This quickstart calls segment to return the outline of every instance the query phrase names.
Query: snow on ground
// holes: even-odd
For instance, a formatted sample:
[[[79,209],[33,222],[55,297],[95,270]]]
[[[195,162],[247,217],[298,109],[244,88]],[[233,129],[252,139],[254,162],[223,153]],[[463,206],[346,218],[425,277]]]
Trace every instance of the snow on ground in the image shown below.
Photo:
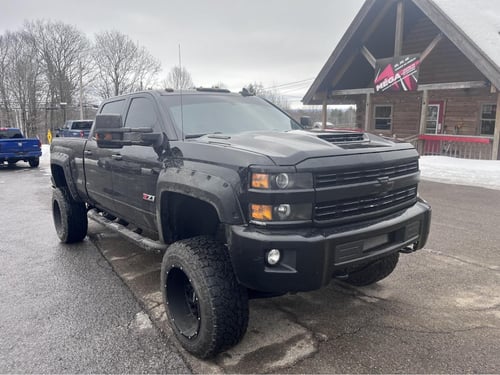
[[[462,159],[443,156],[422,156],[419,163],[421,171],[421,175],[422,179],[444,183],[453,184],[483,187],[493,189],[500,190],[500,161],[482,160],[476,160]]]
[[[480,160],[473,160],[463,159],[441,156],[421,156],[420,161],[421,177],[425,180],[429,180],[443,183],[474,186],[500,190],[500,161]],[[48,164],[50,159],[50,145],[42,145],[42,156],[41,161]]]
[[[50,145],[46,144],[43,144],[42,147],[42,155],[40,159],[41,163],[45,163],[49,164],[50,158]]]

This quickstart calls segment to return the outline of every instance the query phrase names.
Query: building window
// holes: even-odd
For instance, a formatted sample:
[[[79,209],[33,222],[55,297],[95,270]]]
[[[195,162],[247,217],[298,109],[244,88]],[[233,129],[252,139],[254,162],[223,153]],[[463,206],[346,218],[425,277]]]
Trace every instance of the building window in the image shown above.
[[[382,105],[377,105],[376,104],[374,113],[375,121],[375,129],[380,130],[390,130],[392,125],[392,106]]]
[[[496,112],[497,106],[494,104],[483,104],[481,112],[481,135],[494,135],[495,124]]]

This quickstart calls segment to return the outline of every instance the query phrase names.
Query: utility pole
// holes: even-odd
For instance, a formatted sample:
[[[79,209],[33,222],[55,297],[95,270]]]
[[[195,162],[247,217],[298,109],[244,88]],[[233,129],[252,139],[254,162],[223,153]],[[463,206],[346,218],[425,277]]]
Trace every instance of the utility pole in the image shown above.
[[[79,87],[80,105],[80,119],[82,120],[84,119],[83,112],[83,91],[82,68],[81,57],[79,60]]]

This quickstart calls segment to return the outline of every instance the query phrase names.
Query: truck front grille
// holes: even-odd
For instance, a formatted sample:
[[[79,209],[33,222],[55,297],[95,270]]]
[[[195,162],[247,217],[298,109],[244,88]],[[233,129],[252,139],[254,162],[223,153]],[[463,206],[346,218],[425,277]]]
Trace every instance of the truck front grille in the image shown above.
[[[317,223],[338,223],[340,222],[345,223],[356,220],[372,218],[378,216],[386,215],[413,205],[416,201],[417,195],[417,186],[412,186],[401,189],[391,191],[381,195],[360,197],[334,201],[317,203],[314,212],[314,218]]]
[[[381,168],[375,168],[356,170],[319,173],[315,175],[315,188],[324,188],[342,185],[358,184],[359,183],[374,181],[381,177],[385,177],[392,178],[412,174],[418,172],[418,160],[414,160],[414,161],[393,165]]]

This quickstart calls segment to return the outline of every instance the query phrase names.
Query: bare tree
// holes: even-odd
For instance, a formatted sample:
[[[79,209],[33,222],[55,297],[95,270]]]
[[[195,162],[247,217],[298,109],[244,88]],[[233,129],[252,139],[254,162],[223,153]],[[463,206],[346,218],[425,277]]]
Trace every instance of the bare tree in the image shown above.
[[[55,22],[40,20],[24,24],[26,29],[33,39],[38,52],[44,63],[45,73],[47,79],[52,100],[56,103],[64,102],[69,104],[72,103],[79,86],[79,81],[81,69],[85,69],[84,75],[88,75],[90,70],[87,56],[89,48],[89,42],[85,34],[73,26],[60,22]],[[82,59],[86,60],[85,64],[79,65]]]
[[[165,88],[181,89],[185,89],[194,87],[194,85],[190,74],[185,67],[174,66],[169,73],[164,83]]]
[[[133,42],[128,36],[117,31],[106,31],[95,36],[95,43],[92,54],[95,64],[97,77],[94,83],[94,87],[97,95],[103,98],[119,95],[148,87],[153,86],[157,75],[161,68],[160,62],[156,59],[144,48]]]
[[[45,108],[50,109],[46,113],[50,118],[49,120],[46,115],[45,128],[53,129],[60,126],[66,116],[67,109],[73,106],[82,82],[81,77],[91,77],[92,69],[89,57],[89,41],[85,34],[73,26],[60,22],[40,20],[25,23],[25,29],[32,39],[39,57],[43,63],[43,71],[46,82],[46,90],[45,97],[40,100],[45,102]]]
[[[29,33],[22,31],[13,33],[7,32],[3,39],[8,46],[8,52],[5,57],[5,88],[7,92],[8,100],[16,111],[16,116],[20,126],[26,134],[30,136],[35,134],[39,105],[43,87],[42,76],[42,62],[38,57],[35,44]]]
[[[283,109],[289,109],[289,104],[286,98],[282,95],[276,90],[270,89],[265,89],[262,83],[253,82],[255,83],[251,83],[245,87],[250,93],[263,98],[269,101],[279,107]]]
[[[13,118],[11,113],[10,96],[8,95],[7,84],[8,75],[7,71],[9,50],[10,44],[8,41],[6,36],[0,35],[0,109],[2,112],[0,118],[0,127],[7,125],[7,126],[11,126],[13,123]]]

